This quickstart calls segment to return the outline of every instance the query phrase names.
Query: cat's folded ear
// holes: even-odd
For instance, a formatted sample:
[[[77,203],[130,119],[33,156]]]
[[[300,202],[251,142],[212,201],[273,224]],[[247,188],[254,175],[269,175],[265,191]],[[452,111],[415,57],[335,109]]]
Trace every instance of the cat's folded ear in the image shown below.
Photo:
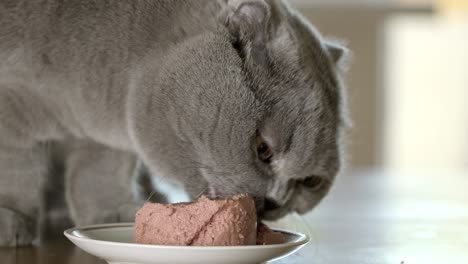
[[[334,41],[328,40],[327,39],[324,43],[325,48],[331,60],[337,68],[338,69],[343,72],[347,72],[350,62],[352,56],[350,50],[347,48],[342,44]]]
[[[268,53],[266,49],[266,44],[269,39],[268,30],[271,14],[269,4],[264,0],[219,0],[224,10],[222,14],[222,18],[230,34],[234,37],[236,46],[240,51],[243,56],[250,57],[256,64],[264,64],[268,62]]]

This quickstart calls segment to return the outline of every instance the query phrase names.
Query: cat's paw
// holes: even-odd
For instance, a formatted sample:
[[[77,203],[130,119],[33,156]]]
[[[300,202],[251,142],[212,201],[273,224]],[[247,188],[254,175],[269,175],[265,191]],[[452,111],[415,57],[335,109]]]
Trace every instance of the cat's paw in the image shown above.
[[[32,244],[32,243],[35,238],[35,224],[34,220],[30,219],[20,215],[9,209],[0,207],[0,247],[9,247],[24,246]]]

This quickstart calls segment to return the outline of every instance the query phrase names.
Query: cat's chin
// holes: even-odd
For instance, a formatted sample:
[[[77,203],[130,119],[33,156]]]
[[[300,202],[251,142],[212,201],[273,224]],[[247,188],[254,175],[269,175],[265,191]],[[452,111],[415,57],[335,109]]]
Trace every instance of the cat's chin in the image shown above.
[[[291,211],[290,209],[286,208],[279,208],[279,209],[263,211],[261,215],[259,215],[259,218],[263,220],[272,221],[277,220],[284,217],[290,213]]]

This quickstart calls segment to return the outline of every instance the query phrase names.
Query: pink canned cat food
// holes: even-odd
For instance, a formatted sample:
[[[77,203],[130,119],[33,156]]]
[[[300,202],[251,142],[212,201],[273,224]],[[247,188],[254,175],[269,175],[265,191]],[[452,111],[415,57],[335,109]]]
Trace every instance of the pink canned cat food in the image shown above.
[[[273,231],[266,225],[262,223],[259,223],[257,227],[257,235],[256,244],[259,245],[263,245],[280,244],[285,242],[285,239],[282,233]]]
[[[198,201],[191,203],[165,204],[153,203],[147,203],[137,212],[135,222],[135,239],[136,243],[163,245],[210,246],[261,245],[277,244],[284,243],[284,237],[282,233],[273,231],[262,223],[257,224],[255,205],[253,199],[246,195],[237,195],[230,199],[222,200],[211,200],[203,195]]]
[[[165,204],[151,203],[147,203],[136,213],[135,226],[135,239],[136,243],[163,245],[208,246],[225,246],[248,245],[255,245],[257,236],[256,223],[256,214],[255,205],[253,199],[246,195],[239,195],[226,200],[211,200],[203,196],[198,201],[191,203]]]

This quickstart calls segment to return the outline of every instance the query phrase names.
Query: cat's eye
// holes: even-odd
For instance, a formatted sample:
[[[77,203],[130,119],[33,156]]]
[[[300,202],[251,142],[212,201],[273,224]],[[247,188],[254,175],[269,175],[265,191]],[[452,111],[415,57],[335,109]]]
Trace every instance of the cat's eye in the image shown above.
[[[318,176],[310,176],[308,177],[302,181],[302,184],[306,187],[311,189],[316,190],[320,189],[324,183],[325,182],[323,178]]]
[[[273,151],[271,147],[268,144],[261,136],[257,136],[256,143],[257,155],[259,159],[263,162],[268,163],[270,163],[273,156]]]

